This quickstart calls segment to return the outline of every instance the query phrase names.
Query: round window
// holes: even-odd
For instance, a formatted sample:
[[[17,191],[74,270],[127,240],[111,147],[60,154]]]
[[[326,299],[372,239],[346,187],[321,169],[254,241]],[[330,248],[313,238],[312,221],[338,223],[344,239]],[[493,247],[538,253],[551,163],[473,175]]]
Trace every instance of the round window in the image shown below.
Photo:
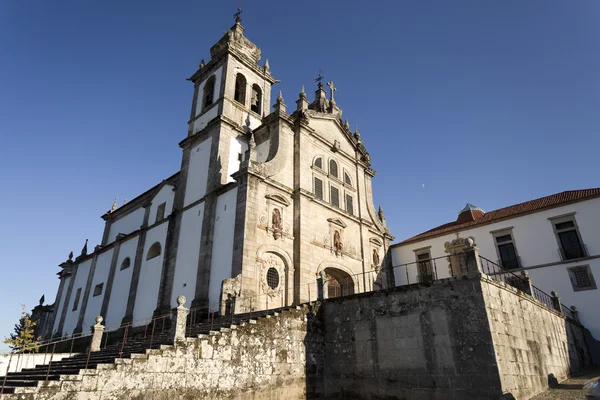
[[[272,289],[274,289],[278,287],[279,283],[279,275],[278,270],[272,267],[267,271],[267,275],[266,278],[268,286]]]

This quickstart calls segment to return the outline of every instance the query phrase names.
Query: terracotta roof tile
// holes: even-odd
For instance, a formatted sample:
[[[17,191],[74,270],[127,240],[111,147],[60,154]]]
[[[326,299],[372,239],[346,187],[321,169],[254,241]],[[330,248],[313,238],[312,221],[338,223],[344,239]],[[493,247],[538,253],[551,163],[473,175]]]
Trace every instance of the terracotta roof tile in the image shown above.
[[[397,245],[409,243],[459,230],[476,226],[488,224],[500,220],[515,217],[524,214],[555,207],[568,203],[579,201],[590,198],[600,196],[600,188],[566,191],[537,199],[525,202],[488,212],[475,220],[462,223],[455,221],[444,224],[398,243]]]

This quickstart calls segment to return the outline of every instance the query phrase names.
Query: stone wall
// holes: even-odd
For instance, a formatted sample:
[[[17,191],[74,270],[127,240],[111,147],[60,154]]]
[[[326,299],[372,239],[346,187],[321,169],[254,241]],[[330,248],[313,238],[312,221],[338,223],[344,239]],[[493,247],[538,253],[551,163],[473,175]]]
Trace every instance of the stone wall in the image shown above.
[[[18,389],[18,393],[3,396],[3,400],[111,399],[146,399],[161,400],[190,399],[267,399],[275,398],[296,399],[305,398],[305,385],[306,367],[319,361],[319,355],[307,352],[307,348],[319,349],[319,336],[313,344],[312,336],[307,334],[307,326],[311,324],[308,308],[292,309],[272,318],[265,318],[208,335],[177,342],[175,346],[162,346],[160,350],[148,350],[146,354],[135,355],[130,359],[120,359],[114,364],[101,365],[97,370],[83,370],[77,375],[62,376],[60,381],[48,381],[43,387]],[[321,373],[319,368],[311,368],[312,373]]]
[[[559,313],[534,300],[529,296],[504,283],[485,279],[482,283],[485,302],[497,357],[498,368],[503,389],[511,393],[518,399],[526,399],[548,388],[548,375],[552,374],[560,381],[567,378],[570,372],[579,370],[583,366],[591,364],[584,336],[583,326],[569,322]]]

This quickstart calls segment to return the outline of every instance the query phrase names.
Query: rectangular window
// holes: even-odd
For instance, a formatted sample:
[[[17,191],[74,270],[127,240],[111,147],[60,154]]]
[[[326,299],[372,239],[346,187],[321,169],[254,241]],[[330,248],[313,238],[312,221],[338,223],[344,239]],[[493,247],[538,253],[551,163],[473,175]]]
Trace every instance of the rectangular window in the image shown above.
[[[353,199],[351,195],[346,194],[346,210],[349,214],[353,215]]]
[[[551,219],[559,247],[559,252],[562,260],[568,260],[580,258],[587,256],[586,250],[580,238],[573,214],[568,216]]]
[[[418,273],[420,282],[430,282],[434,280],[433,274],[433,270],[432,266],[431,257],[429,250],[425,250],[427,251],[422,251],[416,254]]]
[[[521,267],[514,240],[512,233],[512,227],[507,230],[492,232],[495,241],[498,257],[498,262],[504,269],[515,269]]]
[[[83,289],[79,288],[78,288],[76,292],[76,293],[73,306],[72,311],[76,311],[78,307],[79,299],[80,301],[81,291]]]
[[[587,266],[582,266],[572,267],[568,268],[569,277],[574,291],[593,290],[597,288],[595,282],[593,275],[588,264]]]
[[[323,193],[323,182],[321,179],[315,178],[314,179],[314,193],[316,197],[322,200],[324,198]]]
[[[166,203],[162,202],[164,203],[161,204],[157,207],[156,220],[155,222],[158,222],[164,219],[165,210],[166,206]]]
[[[334,206],[339,208],[340,206],[339,190],[336,187],[332,186],[330,188],[330,203]]]
[[[94,289],[93,296],[94,297],[98,296],[102,294],[104,282],[100,284],[96,285]]]

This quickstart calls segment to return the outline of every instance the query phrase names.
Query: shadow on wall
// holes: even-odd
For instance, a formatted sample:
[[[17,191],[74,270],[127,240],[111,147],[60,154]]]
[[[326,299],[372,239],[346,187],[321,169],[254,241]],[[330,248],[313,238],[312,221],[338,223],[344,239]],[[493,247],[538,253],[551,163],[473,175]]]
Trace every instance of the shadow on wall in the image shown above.
[[[584,328],[585,339],[588,349],[590,355],[592,360],[593,365],[597,366],[600,365],[600,341],[595,339],[594,337],[588,329]]]

